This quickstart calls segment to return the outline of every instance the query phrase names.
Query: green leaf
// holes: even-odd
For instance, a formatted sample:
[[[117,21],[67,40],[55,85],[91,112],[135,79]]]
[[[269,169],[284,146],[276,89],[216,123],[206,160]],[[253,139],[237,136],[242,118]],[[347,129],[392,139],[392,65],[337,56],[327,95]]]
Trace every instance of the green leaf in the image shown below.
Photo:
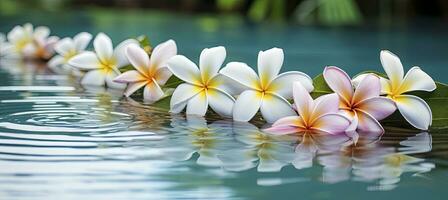
[[[327,84],[323,76],[323,74],[320,74],[314,78],[313,81],[314,90],[311,92],[311,96],[314,98],[316,98],[323,95],[333,93],[333,92]]]
[[[126,66],[119,68],[119,70],[122,74],[123,73],[127,71],[134,70],[134,67],[131,65],[126,65]]]
[[[138,37],[137,38],[138,42],[139,41],[140,46],[144,47],[151,46],[151,44],[149,39],[146,35],[142,35]]]
[[[167,88],[175,88],[179,85],[185,82],[175,76],[171,76],[165,84],[164,87]]]

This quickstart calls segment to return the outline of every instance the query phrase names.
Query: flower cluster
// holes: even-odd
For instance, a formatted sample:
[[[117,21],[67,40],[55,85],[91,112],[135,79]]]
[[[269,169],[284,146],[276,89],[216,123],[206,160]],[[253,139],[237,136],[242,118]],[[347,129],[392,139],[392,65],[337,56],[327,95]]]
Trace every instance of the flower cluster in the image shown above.
[[[124,94],[127,98],[143,87],[143,100],[149,103],[153,103],[171,95],[170,108],[171,113],[179,113],[185,110],[186,114],[204,116],[209,109],[223,117],[245,122],[252,120],[259,113],[266,122],[274,124],[265,131],[277,134],[287,134],[299,132],[316,132],[328,134],[347,134],[357,138],[357,132],[370,132],[383,133],[384,129],[379,122],[398,110],[408,122],[416,128],[424,130],[428,129],[432,121],[431,109],[423,99],[406,93],[417,90],[432,91],[436,88],[434,80],[419,68],[414,66],[405,76],[400,59],[389,51],[381,51],[380,57],[386,76],[370,73],[357,76],[353,79],[341,69],[333,66],[325,67],[323,74],[324,80],[333,93],[326,94],[314,99],[310,93],[314,91],[313,80],[303,72],[293,71],[280,73],[284,58],[284,51],[278,47],[258,52],[257,72],[243,62],[225,62],[227,54],[225,48],[221,46],[203,49],[197,64],[183,55],[178,55],[176,43],[171,39],[152,48],[140,44],[138,40],[130,39],[123,41],[114,48],[111,39],[104,33],[97,34],[93,41],[93,51],[86,50],[92,37],[89,33],[80,33],[73,38],[65,38],[57,42],[58,38],[53,36],[49,37],[50,31],[45,27],[34,28],[29,23],[22,26],[16,26],[7,36],[7,40],[0,35],[0,55],[30,58],[50,59],[56,51],[57,55],[49,61],[49,66],[54,69],[63,69],[81,76],[81,84],[125,89]],[[165,86],[172,75],[184,82],[176,86],[172,95]],[[121,70],[126,66],[132,66],[133,70]]]

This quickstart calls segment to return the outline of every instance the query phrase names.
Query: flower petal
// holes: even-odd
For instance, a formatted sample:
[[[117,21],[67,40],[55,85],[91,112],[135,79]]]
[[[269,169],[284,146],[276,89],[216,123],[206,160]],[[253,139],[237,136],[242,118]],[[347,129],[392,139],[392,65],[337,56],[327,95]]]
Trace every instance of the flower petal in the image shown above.
[[[422,90],[423,91],[432,91],[436,89],[436,85],[434,81],[428,74],[423,71],[418,67],[414,67],[409,70],[404,78],[401,86],[400,89],[402,93],[406,92]]]
[[[124,89],[126,86],[126,84],[115,82],[114,83],[114,79],[118,76],[118,74],[114,72],[109,72],[111,73],[106,74],[106,83],[107,87],[112,88],[120,89]]]
[[[111,58],[113,54],[113,48],[111,39],[105,34],[101,32],[95,37],[95,38],[93,42],[95,51],[98,56],[98,59],[103,63],[108,63],[108,62]]]
[[[131,64],[126,56],[126,50],[129,45],[139,45],[138,41],[134,39],[128,39],[123,41],[117,45],[113,52],[113,56],[116,60],[116,64],[117,68],[121,68],[122,67]]]
[[[422,130],[427,130],[432,123],[432,113],[430,108],[428,104],[424,100],[419,97],[411,95],[401,95],[395,98],[395,102],[399,111],[408,122],[415,127]]]
[[[318,118],[323,115],[331,113],[337,113],[339,109],[339,96],[335,93],[331,93],[333,94],[329,94],[323,95],[314,100],[314,107],[312,111],[310,120],[312,121]]]
[[[162,43],[156,46],[152,52],[150,62],[150,66],[158,69],[164,67],[166,63],[169,59],[177,54],[177,48],[176,44],[174,40],[169,40],[167,41]]]
[[[90,33],[84,32],[80,32],[82,33],[78,33],[73,39],[74,45],[77,52],[81,52],[85,50],[89,44],[92,38],[92,35]]]
[[[56,68],[61,67],[61,65],[65,64],[65,59],[61,56],[58,55],[54,56],[49,62],[48,60],[48,64],[49,68],[55,69]]]
[[[201,85],[202,81],[201,82],[200,72],[198,68],[194,63],[184,56],[180,55],[176,55],[169,59],[167,63],[168,67],[175,76],[184,81],[191,84],[197,85]]]
[[[106,77],[104,73],[100,70],[92,70],[88,72],[87,72],[82,79],[81,82],[82,85],[102,86],[104,86]]]
[[[38,26],[40,27],[36,27],[34,30],[33,36],[36,38],[47,38],[50,34],[50,29],[48,27],[44,26]]]
[[[202,90],[202,88],[201,88],[187,83],[183,83],[178,86],[173,93],[170,103],[170,111],[176,113],[178,113],[182,111],[186,104],[186,102]],[[180,110],[177,104],[182,104],[183,106]]]
[[[371,98],[363,101],[357,104],[357,109],[362,110],[362,111],[371,115],[378,121],[383,119],[395,112],[396,108],[395,104],[391,99],[384,97],[374,97],[376,98]]]
[[[95,53],[88,51],[89,52],[84,52],[71,58],[68,63],[73,66],[79,69],[84,70],[89,70],[96,69],[100,68],[100,62],[97,57]]]
[[[303,124],[301,117],[297,116],[287,116],[289,117],[284,117],[278,120],[269,128],[263,130],[265,131],[272,134],[279,135],[284,135],[298,132],[299,128],[303,128],[305,127]]]
[[[136,70],[129,70],[131,71],[127,71],[117,76],[114,80],[115,82],[120,83],[126,83],[139,82],[147,80],[144,76],[142,76],[140,72]]]
[[[402,81],[404,74],[403,70],[403,66],[398,56],[387,50],[382,50],[380,54],[380,57],[382,65],[387,75],[391,82],[393,91],[397,87],[399,86]]]
[[[264,51],[260,51],[258,55],[258,72],[260,79],[262,85],[266,87],[270,84],[273,79],[278,75],[283,64],[284,58],[284,54],[282,49],[278,48],[271,48],[271,49]]]
[[[238,95],[247,88],[244,86],[221,74],[219,74],[216,76],[211,80],[209,82],[208,88],[212,88],[217,89],[224,91],[229,94],[234,96]]]
[[[163,91],[160,87],[156,82],[150,82],[145,86],[143,95],[144,99],[152,103],[153,102],[155,102],[159,100],[164,96],[164,92]]]
[[[332,134],[344,133],[345,131],[349,126],[351,122],[349,119],[340,114],[337,114],[331,113],[322,116],[315,120],[312,126],[313,129],[327,133]]]
[[[378,97],[380,94],[381,88],[380,79],[376,76],[371,74],[367,74],[364,78],[359,84],[356,88],[356,89],[353,96],[351,104],[355,105],[360,102],[370,98]]]
[[[254,89],[259,90],[261,89],[258,76],[257,75],[254,70],[247,65],[247,64],[240,62],[230,62],[222,69],[220,71],[221,74],[229,78],[246,87],[247,87]]]
[[[160,86],[166,85],[165,84],[169,79],[172,75],[171,71],[168,68],[164,67],[159,69],[156,71],[156,75],[157,76],[153,77]]]
[[[303,119],[305,122],[309,121],[312,116],[311,115],[312,110],[314,107],[314,102],[307,90],[304,88],[300,82],[294,82],[293,85],[293,95],[294,103],[299,114]]]
[[[304,73],[296,71],[289,71],[291,72],[286,72],[281,74],[274,79],[271,83],[268,88],[268,91],[271,91],[278,95],[279,95],[287,99],[291,99],[292,97],[292,89],[293,83],[297,81],[301,83],[305,88],[308,92],[310,92],[314,89],[312,80],[309,76]]]
[[[189,100],[188,99],[186,114],[189,115],[196,115],[203,116],[206,114],[208,106],[208,102],[207,91],[203,90],[202,91],[198,93]]]
[[[65,55],[69,53],[75,49],[75,47],[72,39],[70,38],[63,38],[58,42],[56,43],[54,48],[57,53],[61,55]]]
[[[216,76],[226,57],[226,50],[223,46],[220,46],[212,48],[207,48],[202,51],[200,56],[200,60],[199,67],[201,72],[201,76],[204,83],[209,83],[207,82],[215,76]]]
[[[149,70],[150,61],[149,56],[140,46],[136,45],[128,45],[125,52],[126,56],[134,68],[138,70],[141,74],[148,74]]]
[[[269,123],[273,123],[279,119],[284,117],[291,116],[295,116],[296,114],[294,110],[290,104],[287,100],[277,95],[273,94],[265,94],[263,97],[262,103],[261,104],[260,111],[264,119]]]
[[[226,117],[232,117],[233,106],[235,101],[235,99],[229,94],[225,92],[218,89],[209,89],[207,92],[209,104],[212,109],[221,116]]]
[[[145,81],[140,81],[138,82],[133,82],[129,84],[128,85],[124,93],[124,96],[128,97],[131,96],[131,95],[142,87],[146,85],[148,83]]]
[[[356,115],[358,122],[357,130],[361,132],[362,133],[383,133],[384,131],[383,127],[381,125],[374,117],[367,113],[361,111],[357,111],[356,114]]]
[[[353,86],[352,86],[350,77],[346,74],[346,72],[337,67],[331,66],[329,67],[325,67],[323,74],[325,80],[329,87],[341,97],[341,100],[350,105],[351,104],[351,100],[353,96]]]
[[[355,88],[357,88],[362,80],[367,76],[370,74],[371,75],[373,75],[377,76],[380,80],[381,89],[380,94],[382,95],[386,94],[390,94],[392,92],[391,89],[390,81],[387,79],[372,73],[366,73],[358,75],[352,79],[352,83]]]
[[[236,121],[248,121],[253,118],[258,111],[261,105],[262,100],[262,96],[261,95],[258,91],[251,90],[247,90],[242,93],[239,96],[236,100],[234,105],[233,112],[233,119]]]

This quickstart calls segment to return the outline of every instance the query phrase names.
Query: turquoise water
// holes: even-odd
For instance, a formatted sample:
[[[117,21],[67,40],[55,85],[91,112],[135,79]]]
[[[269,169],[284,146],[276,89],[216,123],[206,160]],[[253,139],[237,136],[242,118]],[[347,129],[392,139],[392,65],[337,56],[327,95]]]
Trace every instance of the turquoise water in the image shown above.
[[[382,138],[362,137],[357,146],[348,145],[346,137],[316,135],[273,137],[259,131],[263,123],[234,123],[209,114],[205,119],[170,114],[164,110],[145,105],[138,99],[123,99],[120,91],[101,88],[82,88],[73,77],[54,73],[41,63],[10,62],[2,58],[0,68],[0,199],[291,199],[445,199],[448,176],[448,138],[443,131],[429,133],[389,127]],[[364,28],[331,28],[288,26],[284,24],[268,24],[254,25],[230,16],[217,18],[204,16],[199,17],[155,13],[93,12],[77,13],[50,13],[44,16],[32,12],[19,16],[1,16],[0,31],[5,32],[15,24],[26,22],[49,25],[56,35],[71,36],[80,31],[105,32],[118,41],[128,36],[146,34],[156,43],[171,38],[176,40],[180,52],[196,61],[202,48],[219,45],[226,45],[228,53],[227,61],[235,60],[244,61],[254,66],[258,51],[276,46],[285,48],[285,70],[301,70],[313,76],[319,73],[325,65],[338,65],[353,74],[369,69],[380,70],[379,49],[390,49],[401,57],[406,67],[418,65],[438,80],[447,82],[446,74],[447,31],[442,25],[425,23],[409,26],[382,28],[371,26]]]

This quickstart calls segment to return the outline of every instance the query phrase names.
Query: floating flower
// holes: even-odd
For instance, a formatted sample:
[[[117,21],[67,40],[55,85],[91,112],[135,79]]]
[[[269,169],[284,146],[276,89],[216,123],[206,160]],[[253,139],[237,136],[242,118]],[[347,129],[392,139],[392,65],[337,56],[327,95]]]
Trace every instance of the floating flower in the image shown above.
[[[173,40],[169,40],[155,47],[150,58],[144,49],[143,49],[137,45],[129,45],[126,51],[126,56],[136,70],[127,71],[115,78],[114,82],[123,83],[129,83],[124,95],[128,97],[140,88],[144,86],[143,98],[148,101],[154,102],[164,97],[164,92],[161,88],[171,76],[172,74],[166,66],[166,62],[173,56],[177,54],[177,48],[176,44]]]
[[[222,116],[229,117],[232,115],[232,109],[234,102],[234,98],[230,95],[230,91],[227,87],[232,85],[221,75],[218,72],[226,57],[226,52],[225,48],[220,46],[221,47],[207,48],[202,51],[200,56],[199,67],[187,58],[181,55],[177,55],[173,57],[168,61],[167,65],[174,75],[186,82],[178,86],[173,93],[170,104],[171,112],[175,113],[179,113],[186,107],[186,113],[189,114],[204,116],[209,105],[217,113]]]
[[[236,62],[232,62],[228,64],[219,72],[222,74],[248,88],[240,94],[235,103],[233,110],[233,118],[237,121],[248,121],[254,117],[256,113],[260,110],[263,117],[267,122],[271,123],[283,117],[294,115],[295,113],[287,99],[292,98],[292,83],[298,81],[303,85],[308,92],[313,91],[312,79],[307,75],[301,72],[295,71],[286,72],[279,75],[280,70],[283,64],[284,56],[283,50],[278,48],[273,48],[266,51],[260,51],[258,55],[258,76],[254,70],[244,63]]]
[[[22,26],[18,25],[13,28],[7,35],[8,43],[5,45],[4,50],[5,55],[11,57],[19,57],[23,55],[23,49],[30,43],[32,43],[33,39],[33,25],[28,23],[27,23]],[[42,30],[45,28],[37,28]]]
[[[113,79],[120,74],[119,68],[130,64],[125,55],[125,49],[128,45],[133,44],[139,44],[135,39],[129,39],[122,42],[114,49],[111,39],[103,33],[99,33],[93,41],[95,52],[87,51],[75,56],[69,60],[69,64],[79,69],[88,71],[84,76],[81,82],[82,85],[104,86],[105,84],[109,87],[116,88],[123,88],[127,85],[124,84],[113,82]]]
[[[383,133],[384,130],[378,120],[382,120],[394,112],[396,109],[394,102],[386,97],[380,97],[381,84],[378,76],[370,74],[364,77],[357,86],[355,90],[353,90],[353,86],[350,78],[342,69],[335,67],[325,67],[323,74],[324,78],[330,88],[339,95],[340,99],[339,107],[343,114],[351,119],[352,119],[352,126],[354,130],[358,130],[364,132],[374,132]]]
[[[295,105],[300,116],[292,116],[281,118],[273,124],[271,128],[265,130],[271,133],[281,135],[285,134],[309,132],[319,132],[331,134],[335,134],[344,133],[349,126],[351,121],[346,117],[338,113],[339,98],[337,94],[334,93],[321,96],[314,101],[304,86],[299,82],[293,82],[293,97]]]
[[[82,32],[78,34],[73,38],[74,39],[68,37],[64,38],[58,42],[55,46],[55,50],[58,54],[51,59],[48,64],[50,68],[55,69],[61,69],[65,71],[69,71],[76,68],[74,68],[69,65],[68,66],[68,61],[73,57],[85,51],[85,50],[92,38],[92,36],[90,33]]]
[[[395,102],[396,106],[405,119],[413,126],[422,130],[427,130],[432,123],[432,113],[428,104],[421,98],[413,95],[405,94],[414,91],[432,91],[436,89],[436,84],[432,78],[418,67],[412,67],[404,77],[404,73],[403,66],[398,56],[386,50],[382,50],[380,56],[382,65],[389,79],[381,78],[382,94],[388,95],[386,96]],[[357,83],[366,75],[364,74],[354,79],[355,83]]]

